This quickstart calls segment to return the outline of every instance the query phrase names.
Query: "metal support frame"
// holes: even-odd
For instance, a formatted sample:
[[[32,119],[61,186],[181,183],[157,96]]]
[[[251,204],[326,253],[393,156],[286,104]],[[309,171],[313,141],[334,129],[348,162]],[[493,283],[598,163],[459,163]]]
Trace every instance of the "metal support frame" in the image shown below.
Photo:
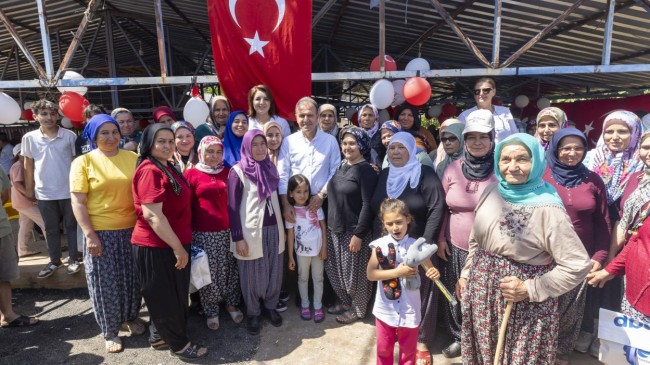
[[[502,0],[494,0],[494,22],[492,56],[492,68],[499,68],[499,60],[501,28]]]
[[[650,13],[650,0],[635,0],[636,4],[642,7],[648,12]]]
[[[55,82],[61,77],[70,64],[87,28],[89,23],[92,21],[94,14],[98,7],[100,2],[95,0],[90,0],[77,30],[74,34],[70,44],[68,48],[52,81]],[[93,46],[98,32],[96,32],[92,44]],[[92,51],[92,47],[89,53]]]
[[[39,24],[40,24],[41,38],[45,63],[46,74],[48,79],[51,79],[54,74],[54,69],[53,65],[51,44],[49,28],[47,22],[47,18],[44,0],[36,0],[38,6]]]
[[[105,10],[104,15],[105,20],[104,22],[105,30],[105,34],[107,54],[107,62],[108,66],[109,76],[113,78],[117,77],[117,73],[114,54],[112,21],[111,17],[110,10]],[[111,93],[112,109],[119,107],[119,97],[116,85],[111,85]]]
[[[329,0],[319,11],[313,18],[312,21],[312,28],[314,28],[320,21],[323,17],[338,0]]]
[[[0,73],[0,80],[4,79],[9,65],[14,53],[16,50],[16,46],[14,45],[10,50],[8,54],[2,70]]]
[[[156,24],[157,40],[159,56],[160,68],[161,77],[164,79],[167,77],[167,60],[166,49],[163,20],[161,0],[155,0],[154,5]]]
[[[379,71],[383,73],[385,70],[385,35],[386,31],[385,20],[385,0],[380,0],[379,5]]]
[[[603,45],[603,50],[601,64],[606,65],[610,65],[611,56],[612,38],[613,26],[615,10],[615,0],[608,0],[607,2],[608,6],[607,15],[604,32]]]
[[[460,39],[476,57],[480,63],[487,67],[491,67],[490,63],[483,54],[468,36],[464,32],[457,24],[454,19],[446,10],[442,5],[439,0],[430,0],[433,6],[435,7],[439,14],[447,23],[454,32]]]
[[[48,76],[46,72],[40,64],[36,60],[29,50],[25,43],[13,26],[13,25],[2,9],[0,9],[0,20],[5,26],[9,32],[16,43],[14,47],[17,46],[21,50],[32,67],[38,75],[40,79],[44,82],[48,81]]]
[[[332,44],[332,40],[338,29],[340,25],[342,19],[349,5],[350,1],[351,0],[345,0],[345,1],[339,10],[337,17],[337,18],[328,38],[327,44]]]

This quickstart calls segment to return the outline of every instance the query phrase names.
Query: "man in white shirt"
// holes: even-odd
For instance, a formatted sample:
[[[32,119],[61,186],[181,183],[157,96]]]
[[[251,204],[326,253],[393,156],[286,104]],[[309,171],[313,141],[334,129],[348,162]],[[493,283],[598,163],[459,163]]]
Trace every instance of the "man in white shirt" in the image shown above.
[[[296,105],[296,118],[300,130],[290,135],[282,145],[278,162],[278,170],[280,178],[279,187],[279,192],[283,207],[283,216],[288,222],[295,223],[295,212],[287,198],[287,185],[290,177],[297,174],[302,174],[309,180],[312,194],[308,209],[315,212],[322,206],[324,200],[327,196],[327,184],[340,164],[341,160],[338,144],[334,137],[320,130],[318,126],[318,112],[317,103],[308,96],[299,100]]]

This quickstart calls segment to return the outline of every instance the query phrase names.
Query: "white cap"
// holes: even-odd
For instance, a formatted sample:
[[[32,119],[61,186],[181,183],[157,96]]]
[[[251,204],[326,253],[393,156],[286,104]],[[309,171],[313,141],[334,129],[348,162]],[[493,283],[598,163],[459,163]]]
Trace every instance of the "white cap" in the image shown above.
[[[13,156],[15,157],[20,153],[21,149],[21,143],[19,143],[15,145],[13,149]]]
[[[463,135],[471,132],[488,133],[493,132],[495,124],[492,112],[488,110],[483,109],[479,109],[472,112],[466,117],[466,123],[465,127],[463,131]]]

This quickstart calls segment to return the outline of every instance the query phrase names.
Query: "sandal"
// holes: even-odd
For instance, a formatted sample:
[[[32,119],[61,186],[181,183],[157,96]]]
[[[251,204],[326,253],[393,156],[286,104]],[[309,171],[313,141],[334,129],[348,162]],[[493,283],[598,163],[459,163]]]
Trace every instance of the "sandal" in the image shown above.
[[[218,330],[220,325],[219,322],[219,317],[217,316],[215,317],[211,317],[206,320],[206,324],[209,329],[212,330]]]
[[[164,350],[169,349],[169,347],[167,343],[162,339],[152,343],[150,341],[150,345],[152,349],[157,350]]]
[[[109,353],[117,353],[122,351],[123,349],[123,345],[121,339],[117,336],[111,339],[107,339],[105,345],[106,351]]]
[[[228,311],[228,312],[232,319],[235,323],[240,323],[243,321],[244,317],[243,313],[238,309],[234,308],[236,309],[232,311]]]
[[[344,324],[350,324],[360,319],[357,315],[352,312],[348,310],[349,311],[346,311],[342,314],[336,317],[336,321],[339,323]]]
[[[19,315],[17,318],[12,321],[7,323],[3,323],[0,327],[5,328],[24,327],[36,325],[39,323],[39,319],[35,317],[30,317],[23,315]]]
[[[129,331],[131,335],[142,335],[145,331],[146,329],[144,324],[141,319],[138,318],[134,320],[130,320],[122,324],[122,328],[127,330]]]
[[[416,353],[416,365],[432,365],[431,355],[429,351],[419,351],[419,349]]]
[[[187,360],[197,359],[206,356],[208,352],[206,347],[202,347],[201,345],[195,344],[190,343],[181,353],[170,351],[170,354],[172,357],[176,357]],[[203,354],[199,354],[200,349],[204,349],[206,350]]]
[[[338,315],[342,314],[348,310],[345,305],[344,305],[340,303],[330,307],[327,309],[327,313],[331,314]]]

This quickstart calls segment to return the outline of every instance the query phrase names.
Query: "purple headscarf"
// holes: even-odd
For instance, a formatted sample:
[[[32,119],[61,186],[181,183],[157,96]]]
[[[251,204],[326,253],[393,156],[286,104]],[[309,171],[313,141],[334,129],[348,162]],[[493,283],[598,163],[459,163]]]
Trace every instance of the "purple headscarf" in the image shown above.
[[[246,132],[243,138],[241,146],[241,159],[237,164],[241,169],[245,177],[257,186],[258,196],[260,200],[267,200],[278,187],[279,181],[279,175],[276,167],[269,158],[268,153],[263,161],[256,161],[252,155],[252,143],[255,137],[260,136],[267,140],[262,130],[254,129]]]

